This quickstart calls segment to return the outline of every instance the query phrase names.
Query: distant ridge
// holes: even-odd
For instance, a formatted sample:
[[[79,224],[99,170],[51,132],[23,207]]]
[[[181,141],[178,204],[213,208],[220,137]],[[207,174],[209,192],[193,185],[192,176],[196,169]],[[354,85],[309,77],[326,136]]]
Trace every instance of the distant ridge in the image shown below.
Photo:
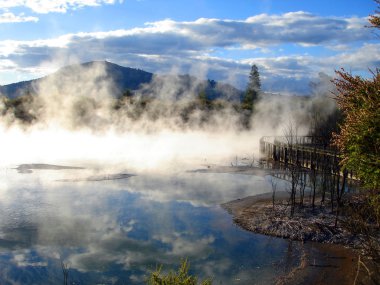
[[[59,79],[55,82],[59,82],[62,77],[67,82],[77,82],[82,72],[98,68],[102,68],[103,77],[91,79],[101,82],[103,80],[109,80],[112,84],[110,92],[116,97],[118,97],[128,90],[133,91],[139,90],[143,85],[144,87],[142,94],[156,95],[154,93],[159,86],[164,84],[169,80],[175,80],[177,84],[173,88],[177,89],[173,91],[178,98],[189,92],[193,92],[198,93],[204,91],[208,99],[216,99],[221,98],[231,100],[241,100],[242,92],[231,85],[222,83],[218,83],[212,80],[199,80],[193,76],[185,75],[170,75],[158,76],[140,69],[125,67],[106,61],[93,61],[85,63],[67,66],[60,69],[54,73],[41,78],[0,86],[0,94],[12,99],[21,96],[28,94],[39,94],[38,86],[42,81],[54,78]]]
[[[113,80],[115,89],[114,92],[121,93],[128,89],[131,90],[137,90],[141,84],[148,83],[152,80],[153,74],[142,70],[122,66],[105,61],[93,61],[80,64],[65,66],[54,73],[41,78],[27,81],[23,81],[6,85],[0,86],[0,93],[5,96],[10,98],[14,98],[31,93],[38,93],[37,86],[43,80],[50,78],[54,76],[58,78],[62,77],[67,78],[71,77],[74,82],[78,72],[83,69],[88,69],[95,68],[100,66],[104,68],[106,77]]]
[[[67,66],[62,68],[57,72],[67,72],[69,73],[75,71],[76,67],[80,67],[86,69],[90,69],[95,67],[100,66],[105,69],[106,76],[111,79],[118,88],[122,92],[128,89],[133,90],[137,90],[141,84],[148,83],[152,80],[153,74],[140,69],[125,67],[106,61],[93,61],[77,65]]]

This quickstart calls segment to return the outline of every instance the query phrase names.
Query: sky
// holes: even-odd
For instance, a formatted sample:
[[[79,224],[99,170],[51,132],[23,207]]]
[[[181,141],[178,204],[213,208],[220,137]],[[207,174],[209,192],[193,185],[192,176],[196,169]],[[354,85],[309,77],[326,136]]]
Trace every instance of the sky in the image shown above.
[[[310,82],[316,82],[323,72],[332,77],[337,69],[344,68],[348,71],[363,76],[370,76],[369,70],[380,66],[380,38],[373,29],[366,28],[368,15],[373,14],[377,7],[373,0],[198,0],[7,0],[0,0],[0,85],[37,78],[49,74],[66,65],[96,60],[106,60],[120,65],[141,69],[158,74],[179,73],[230,83],[241,89],[245,88],[252,63],[259,67],[263,91],[296,94],[310,94]]]

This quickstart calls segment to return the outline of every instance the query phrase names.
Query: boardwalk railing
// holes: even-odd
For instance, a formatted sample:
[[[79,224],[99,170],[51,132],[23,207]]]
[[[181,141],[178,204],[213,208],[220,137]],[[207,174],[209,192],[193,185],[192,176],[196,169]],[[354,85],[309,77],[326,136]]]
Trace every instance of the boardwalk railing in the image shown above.
[[[339,173],[339,156],[336,150],[329,149],[323,149],[321,144],[319,142],[318,138],[314,137],[302,136],[304,137],[262,137],[260,140],[260,151],[262,158],[276,162],[284,163],[286,165],[297,165],[303,168],[314,169],[318,171],[329,171],[333,173]]]

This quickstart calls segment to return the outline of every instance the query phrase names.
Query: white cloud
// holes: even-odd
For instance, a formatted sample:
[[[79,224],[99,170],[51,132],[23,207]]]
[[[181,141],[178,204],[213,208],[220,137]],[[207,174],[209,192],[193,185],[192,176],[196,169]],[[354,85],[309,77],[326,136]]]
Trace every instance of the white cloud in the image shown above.
[[[200,19],[190,22],[177,22],[169,19],[157,22],[147,23],[145,27],[100,32],[69,34],[57,38],[29,41],[0,41],[0,61],[8,63],[9,71],[17,69],[26,72],[32,68],[49,66],[49,73],[53,66],[60,67],[70,63],[105,59],[122,65],[141,68],[151,72],[165,73],[175,70],[179,73],[192,73],[197,76],[202,75],[216,80],[227,81],[241,88],[245,87],[249,66],[254,63],[259,66],[263,79],[263,87],[271,90],[291,86],[299,91],[307,89],[307,84],[310,79],[321,71],[332,75],[336,68],[342,67],[360,72],[379,63],[380,53],[380,44],[371,41],[373,36],[370,30],[364,28],[365,19],[353,18],[322,17],[303,12],[297,12],[280,15],[260,15],[241,20]],[[240,48],[247,52],[253,51],[255,56],[239,59],[217,56],[212,52],[216,49],[238,53]],[[297,55],[287,54],[283,51],[275,52],[282,48],[286,49],[289,44],[298,46]],[[309,46],[317,46],[326,50],[326,55],[320,54],[314,55]],[[70,5],[75,3],[79,5],[79,1],[71,1]],[[263,54],[263,50],[272,52]],[[203,70],[200,74],[198,66]]]
[[[87,6],[99,6],[105,4],[114,4],[117,0],[2,0],[0,3],[0,9],[7,9],[21,7],[25,7],[31,9],[33,12],[43,14],[53,12],[61,13],[65,13],[69,10],[75,10]]]
[[[82,62],[97,59],[105,59],[122,65],[145,69],[152,72],[169,73],[175,68],[178,73],[188,73],[194,71],[194,67],[202,66],[206,70],[202,74],[206,77],[222,81],[227,81],[241,88],[245,87],[250,65],[254,64],[258,65],[262,76],[263,86],[265,90],[278,92],[285,89],[300,93],[308,89],[308,82],[321,71],[333,75],[335,69],[342,67],[354,71],[367,71],[368,67],[372,68],[379,65],[380,51],[380,44],[365,44],[356,49],[352,48],[349,53],[339,53],[329,56],[298,55],[255,57],[239,60],[226,59],[212,56],[186,54],[183,50],[168,56],[164,51],[157,50],[157,54],[145,53],[142,47],[138,52],[122,44],[114,44],[104,49],[100,46],[105,43],[102,40],[83,44],[81,40],[74,41],[70,38],[62,38],[56,41],[45,41],[23,42],[18,45],[14,42],[0,47],[7,55],[0,59],[4,64],[3,69],[13,70],[17,69],[26,72],[31,68],[36,67],[42,68],[47,67],[46,73],[51,72],[55,64],[56,68],[64,65],[74,63],[72,59]]]
[[[301,12],[289,13],[279,16],[260,15],[241,21],[210,19],[201,19],[191,22],[176,22],[172,20],[165,20],[146,24],[146,27],[123,30],[124,29],[102,32],[69,34],[58,38],[40,41],[33,41],[20,44],[20,48],[27,52],[28,46],[45,48],[53,46],[63,48],[80,56],[81,51],[86,53],[113,54],[126,54],[182,56],[201,56],[210,52],[214,48],[254,49],[258,48],[263,49],[284,44],[296,44],[307,50],[307,46],[316,45],[331,47],[345,45],[370,40],[373,36],[370,31],[363,28],[358,24],[352,25],[351,22],[362,22],[363,27],[365,23],[364,19],[351,18],[351,19],[324,18]],[[48,50],[44,51],[49,54]]]
[[[0,14],[0,24],[3,23],[10,23],[29,22],[36,22],[38,21],[38,17],[26,16],[22,13],[18,15],[16,15],[10,12],[5,12],[7,13]]]
[[[335,65],[338,69],[340,65],[341,66],[345,66],[353,71],[366,71],[368,68],[373,69],[380,66],[380,44],[376,44],[372,43],[372,44],[365,43],[364,45],[356,49],[349,53],[347,52],[338,54],[335,56],[329,57],[325,63],[327,65],[324,67],[331,65]]]

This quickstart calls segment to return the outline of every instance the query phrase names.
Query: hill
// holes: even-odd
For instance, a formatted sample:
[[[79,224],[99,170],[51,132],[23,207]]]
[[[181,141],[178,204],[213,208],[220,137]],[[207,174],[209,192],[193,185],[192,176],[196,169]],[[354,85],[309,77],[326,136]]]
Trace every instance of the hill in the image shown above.
[[[143,70],[125,67],[106,61],[93,61],[81,64],[66,66],[54,73],[38,79],[26,81],[0,86],[0,94],[12,99],[27,94],[38,94],[40,84],[44,81],[49,80],[56,83],[57,90],[63,90],[64,85],[77,83],[82,84],[86,83],[80,81],[92,81],[99,85],[105,82],[109,83],[110,93],[115,97],[119,97],[129,90],[132,94],[137,93],[148,96],[162,96],[164,92],[169,94],[171,98],[177,99],[184,96],[190,95],[197,95],[202,92],[206,93],[207,98],[211,100],[217,99],[240,100],[242,92],[229,84],[219,83],[213,80],[200,80],[192,76],[186,75],[157,75]]]

